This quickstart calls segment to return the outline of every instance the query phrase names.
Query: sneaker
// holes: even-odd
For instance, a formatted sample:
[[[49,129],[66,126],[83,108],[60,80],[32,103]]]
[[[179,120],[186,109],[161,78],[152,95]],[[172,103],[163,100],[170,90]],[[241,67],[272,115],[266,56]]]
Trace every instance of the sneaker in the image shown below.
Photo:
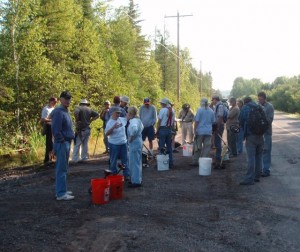
[[[66,194],[72,195],[74,193],[71,191],[66,191]]]
[[[63,196],[57,197],[56,198],[57,201],[66,200],[66,201],[69,200],[73,200],[75,197],[72,195],[65,193]]]
[[[137,188],[142,186],[142,184],[135,183],[132,183],[128,184],[128,187],[131,188]]]

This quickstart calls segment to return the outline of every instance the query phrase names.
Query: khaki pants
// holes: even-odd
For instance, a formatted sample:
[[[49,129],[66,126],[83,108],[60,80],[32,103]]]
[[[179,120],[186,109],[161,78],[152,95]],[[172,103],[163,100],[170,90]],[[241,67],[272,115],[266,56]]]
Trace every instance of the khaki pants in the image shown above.
[[[211,135],[197,135],[193,145],[193,164],[198,164],[198,161],[200,157],[209,157],[210,152],[211,148]]]
[[[182,131],[182,144],[189,143],[193,142],[193,136],[194,138],[193,129],[193,123],[191,122],[183,122],[181,123]],[[188,136],[188,140],[187,138]]]

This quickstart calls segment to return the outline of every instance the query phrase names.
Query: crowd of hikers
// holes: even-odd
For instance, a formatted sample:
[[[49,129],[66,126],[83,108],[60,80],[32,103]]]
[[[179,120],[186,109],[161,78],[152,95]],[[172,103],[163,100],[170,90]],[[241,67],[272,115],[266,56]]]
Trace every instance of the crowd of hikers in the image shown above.
[[[68,91],[63,91],[59,98],[60,104],[56,106],[58,101],[56,97],[51,97],[48,104],[42,109],[41,121],[43,125],[43,133],[46,137],[45,164],[51,163],[54,154],[56,158],[56,200],[70,200],[74,199],[72,192],[67,190],[67,175],[71,145],[74,142],[71,160],[75,163],[89,159],[88,145],[91,132],[90,123],[99,118],[103,121],[105,154],[109,154],[110,169],[114,175],[117,171],[117,163],[119,159],[124,167],[123,174],[130,188],[142,187],[142,160],[144,141],[148,140],[147,154],[154,156],[154,139],[158,138],[158,154],[165,154],[169,156],[169,170],[174,168],[173,153],[179,152],[175,146],[189,144],[193,145],[192,166],[198,166],[199,157],[209,157],[213,154],[213,165],[215,169],[224,169],[222,162],[224,158],[224,144],[227,148],[225,153],[232,159],[243,152],[243,145],[246,149],[248,169],[244,179],[239,185],[251,185],[260,181],[260,177],[266,177],[270,176],[272,140],[272,123],[274,115],[274,109],[271,103],[267,102],[266,94],[262,91],[258,95],[258,103],[252,101],[251,97],[246,97],[242,100],[231,97],[228,104],[221,101],[219,96],[213,96],[210,102],[207,98],[201,98],[200,105],[195,114],[188,103],[183,104],[177,118],[173,103],[167,98],[163,98],[159,101],[160,107],[159,112],[149,98],[145,98],[142,105],[139,109],[135,106],[129,106],[130,100],[128,96],[114,96],[112,104],[105,100],[101,114],[93,110],[86,99],[82,99],[79,105],[75,108],[74,113],[75,121],[73,125],[69,109],[72,96]],[[175,141],[175,136],[178,129],[178,124],[181,129],[183,139],[180,145]],[[223,139],[223,135],[225,128],[227,133],[227,145]]]

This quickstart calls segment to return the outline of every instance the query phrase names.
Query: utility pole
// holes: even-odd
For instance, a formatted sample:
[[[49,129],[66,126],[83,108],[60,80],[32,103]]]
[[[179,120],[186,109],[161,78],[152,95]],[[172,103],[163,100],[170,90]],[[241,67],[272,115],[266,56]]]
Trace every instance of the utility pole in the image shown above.
[[[180,17],[192,16],[194,15],[179,15],[179,13],[177,10],[177,15],[175,16],[165,16],[165,18],[172,18],[176,17],[177,19],[177,100],[179,103],[180,99],[180,54],[179,37],[179,23]]]

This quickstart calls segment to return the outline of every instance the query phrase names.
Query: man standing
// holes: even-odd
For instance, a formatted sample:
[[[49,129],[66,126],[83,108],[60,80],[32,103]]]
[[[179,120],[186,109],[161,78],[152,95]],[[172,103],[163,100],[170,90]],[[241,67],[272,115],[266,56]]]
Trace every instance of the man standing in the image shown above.
[[[265,92],[260,92],[258,95],[258,101],[260,105],[262,105],[264,111],[269,125],[268,129],[264,135],[263,134],[264,140],[263,161],[262,173],[261,175],[262,177],[266,177],[270,176],[271,157],[272,145],[272,124],[274,117],[274,108],[272,104],[268,102],[267,103],[267,98]]]
[[[88,159],[89,158],[88,149],[88,144],[90,136],[90,123],[94,120],[95,120],[100,116],[97,112],[93,110],[89,107],[90,105],[86,99],[82,99],[79,105],[75,110],[74,112],[75,118],[76,134],[73,153],[72,156],[72,160],[73,162],[84,161]],[[79,150],[81,146],[81,157],[79,157]]]
[[[69,161],[70,147],[72,139],[74,139],[74,134],[72,122],[71,117],[68,110],[72,95],[67,91],[63,91],[60,96],[60,106],[56,107],[51,114],[52,123],[51,127],[54,138],[54,152],[56,155],[56,200],[70,200],[75,199],[71,191],[67,191],[66,179],[69,166]]]
[[[224,114],[224,110],[226,109],[224,105],[220,100],[219,96],[213,96],[212,99],[212,104],[214,105],[215,121],[216,119],[215,126],[216,127],[214,130],[214,144],[216,149],[215,162],[215,169],[220,169],[225,167],[223,166],[222,168],[220,165],[221,161],[222,145],[222,138],[224,130],[224,117],[223,119]]]
[[[121,96],[120,99],[120,107],[125,110],[126,114],[128,113],[128,107],[129,101],[130,103],[129,97],[125,96]]]
[[[251,97],[246,97],[244,100],[244,106],[243,106],[239,117],[240,125],[244,130],[244,134],[246,141],[246,145],[245,143],[247,154],[248,166],[248,170],[244,179],[239,185],[252,185],[256,182],[259,182],[260,175],[262,168],[262,162],[263,150],[264,142],[263,135],[257,135],[252,132],[248,122],[247,122],[251,108],[252,107],[260,106],[252,101]]]
[[[231,127],[235,127],[237,128],[239,127],[239,123],[238,119],[239,117],[240,111],[236,103],[236,98],[231,98],[229,99],[230,107],[228,114],[228,118],[226,123],[227,135],[227,140],[228,146],[230,150],[230,156],[236,157],[238,153],[237,152],[237,133],[235,133],[232,129],[231,131]]]
[[[120,117],[126,117],[127,113],[124,109],[124,108],[120,106],[121,101],[119,96],[115,96],[113,100],[113,105],[110,107],[109,112],[109,117],[111,117],[112,113],[113,112],[111,112],[114,107],[116,107],[120,109],[121,111]]]
[[[215,121],[215,116],[213,111],[208,105],[208,99],[204,98],[202,98],[200,102],[200,107],[197,111],[195,118],[194,129],[195,139],[193,147],[193,159],[192,166],[198,166],[198,161],[200,157],[209,157],[209,153],[211,148],[211,146],[212,126]]]
[[[145,97],[144,101],[144,105],[141,106],[139,112],[139,116],[144,126],[144,128],[142,132],[142,140],[145,141],[147,136],[147,138],[148,138],[150,154],[153,155],[153,141],[155,137],[155,131],[154,126],[157,120],[157,114],[155,106],[150,104],[150,99]]]
[[[110,106],[110,102],[108,100],[104,102],[104,107],[100,115],[101,120],[102,118],[103,124],[103,133],[105,130],[105,128],[107,123],[110,118],[109,113]],[[104,138],[103,140],[105,147],[105,152],[102,154],[107,154],[109,153],[109,149],[108,138],[104,133]]]
[[[162,108],[159,112],[158,116],[157,129],[157,134],[159,138],[159,151],[162,152],[162,151],[166,146],[167,152],[169,155],[169,168],[173,168],[174,166],[173,162],[172,141],[172,126],[174,119],[175,115],[173,111],[171,106],[169,105],[170,103],[169,99],[165,98],[163,98],[160,102]]]
[[[46,164],[52,161],[51,158],[51,156],[53,148],[53,144],[51,126],[51,120],[50,115],[54,108],[57,102],[57,98],[53,97],[52,96],[49,100],[49,103],[43,109],[41,114],[41,118],[40,120],[43,125],[43,135],[47,136],[46,137],[46,145],[44,163]]]
[[[193,134],[194,134],[193,130],[193,126],[194,114],[192,110],[191,109],[189,104],[184,104],[182,105],[182,109],[179,113],[178,120],[179,118],[180,125],[182,129],[182,145],[186,144],[187,143],[192,143],[193,141]],[[188,142],[187,139],[187,135],[188,137]]]

